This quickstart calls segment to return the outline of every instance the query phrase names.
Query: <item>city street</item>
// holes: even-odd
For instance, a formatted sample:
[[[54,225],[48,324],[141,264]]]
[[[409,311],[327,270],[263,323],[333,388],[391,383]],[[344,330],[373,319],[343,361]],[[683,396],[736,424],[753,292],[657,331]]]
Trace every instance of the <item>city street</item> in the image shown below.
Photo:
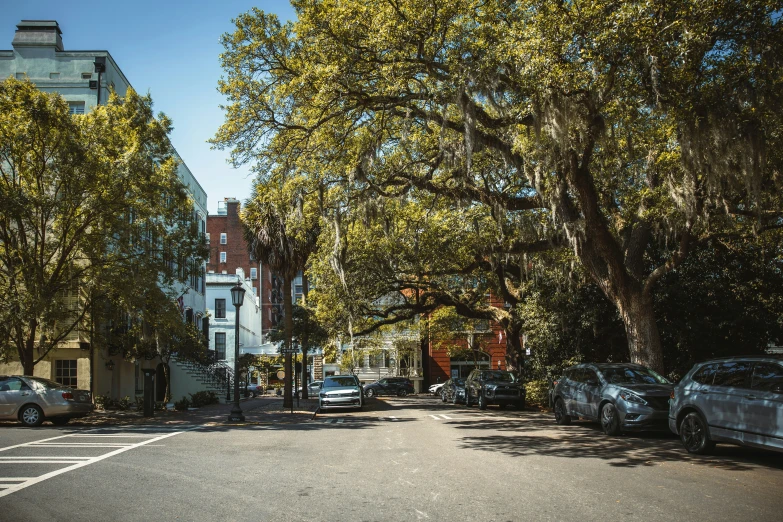
[[[0,425],[0,512],[3,520],[313,520],[667,520],[687,518],[697,520],[780,520],[783,455],[730,446],[719,446],[713,456],[700,458],[687,455],[676,438],[664,434],[606,438],[595,425],[580,422],[568,427],[555,426],[550,413],[452,406],[430,396],[370,400],[364,411],[300,415],[294,423],[280,416],[236,427],[215,422],[89,427],[25,429],[11,424]],[[243,402],[245,410],[268,398]]]

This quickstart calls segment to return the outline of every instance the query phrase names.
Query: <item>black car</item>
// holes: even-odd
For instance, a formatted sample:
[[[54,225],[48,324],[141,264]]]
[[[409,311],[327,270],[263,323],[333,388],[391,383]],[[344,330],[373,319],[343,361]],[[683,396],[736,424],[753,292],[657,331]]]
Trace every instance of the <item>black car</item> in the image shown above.
[[[465,399],[466,405],[470,406],[474,401],[478,403],[479,408],[483,410],[490,404],[494,404],[502,406],[511,405],[523,410],[525,406],[525,389],[523,384],[515,373],[509,371],[480,369],[475,369],[469,375],[465,383]]]
[[[668,430],[669,399],[673,386],[670,382],[652,370],[640,365],[628,363],[613,363],[609,364],[581,364],[567,369],[555,388],[554,395],[554,407],[555,419],[558,424],[567,425],[574,418],[582,418],[600,422],[603,431],[608,435],[616,435],[624,431],[650,429]]]
[[[369,398],[380,395],[388,395],[405,396],[414,393],[414,387],[412,383],[409,379],[401,377],[387,377],[364,386],[364,395]]]
[[[453,378],[446,381],[441,389],[441,398],[443,402],[450,402],[454,404],[465,401],[465,380],[461,378]]]

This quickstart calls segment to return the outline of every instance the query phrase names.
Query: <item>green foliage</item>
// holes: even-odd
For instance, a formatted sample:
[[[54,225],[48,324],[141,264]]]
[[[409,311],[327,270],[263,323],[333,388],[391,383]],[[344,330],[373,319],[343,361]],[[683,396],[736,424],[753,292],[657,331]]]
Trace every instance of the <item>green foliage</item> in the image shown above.
[[[192,407],[197,408],[210,405],[219,403],[219,397],[215,392],[211,391],[201,391],[190,394],[190,402]]]
[[[191,402],[188,398],[183,396],[179,401],[175,402],[174,406],[176,411],[187,411],[191,406]]]
[[[69,115],[67,104],[59,94],[39,92],[33,83],[9,78],[0,84],[0,292],[4,297],[0,310],[0,351],[15,350],[27,375],[46,354],[74,331],[89,332],[91,326],[125,314],[149,319],[177,297],[175,292],[205,256],[205,242],[192,227],[193,205],[177,174],[178,163],[168,138],[172,123],[163,115],[154,116],[150,96],[138,96],[131,88],[122,100],[112,93],[107,102],[84,115]],[[101,331],[92,341],[100,345]],[[140,337],[150,339],[148,331]]]
[[[126,411],[130,409],[133,404],[129,396],[125,396],[118,400],[112,399],[108,392],[104,395],[97,394],[94,399],[96,408],[106,410],[113,410]]]
[[[549,382],[545,379],[529,380],[525,384],[526,395],[525,399],[527,404],[548,407],[548,398]]]
[[[446,306],[466,317],[496,320],[514,340],[523,327],[525,302],[539,283],[529,257],[540,251],[569,248],[571,256],[545,256],[546,264],[562,264],[542,279],[562,286],[567,268],[575,259],[621,318],[628,356],[660,369],[664,363],[662,340],[653,312],[660,280],[683,262],[692,250],[715,238],[733,236],[755,241],[758,234],[780,227],[783,93],[783,31],[777,3],[717,1],[694,7],[691,1],[564,2],[460,0],[443,5],[410,0],[348,0],[339,2],[297,1],[297,21],[285,24],[257,9],[236,18],[234,32],[223,36],[225,77],[218,86],[229,102],[225,121],[214,140],[219,147],[230,147],[235,163],[253,160],[268,184],[315,198],[326,227],[312,268],[319,282],[318,315],[348,333],[364,332]],[[482,305],[476,297],[488,287],[511,308]],[[544,334],[551,343],[561,338],[550,324]],[[545,288],[545,302],[557,299]]]

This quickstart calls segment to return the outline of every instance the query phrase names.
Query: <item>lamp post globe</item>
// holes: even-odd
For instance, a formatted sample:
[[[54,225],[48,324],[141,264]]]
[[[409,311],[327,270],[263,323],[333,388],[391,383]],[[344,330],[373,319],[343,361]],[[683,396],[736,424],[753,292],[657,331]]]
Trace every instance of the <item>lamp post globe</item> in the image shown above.
[[[240,309],[243,303],[245,291],[240,280],[237,284],[231,288],[231,293],[232,303],[235,309],[235,343],[234,366],[234,373],[233,377],[234,385],[234,403],[228,418],[228,422],[244,422],[245,418],[239,404],[239,336],[240,332],[239,325]]]

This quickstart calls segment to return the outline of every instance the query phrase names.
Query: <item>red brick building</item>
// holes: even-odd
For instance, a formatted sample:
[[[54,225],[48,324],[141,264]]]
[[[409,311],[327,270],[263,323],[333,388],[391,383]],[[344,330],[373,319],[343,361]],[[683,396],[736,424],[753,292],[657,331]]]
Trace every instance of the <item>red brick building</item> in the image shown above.
[[[255,295],[260,296],[260,305],[262,309],[262,334],[264,335],[275,326],[282,313],[282,297],[279,279],[257,260],[253,259],[248,250],[248,245],[244,238],[239,216],[241,205],[239,200],[232,198],[226,198],[218,204],[218,213],[208,215],[206,227],[210,253],[207,262],[207,272],[233,274],[240,266],[250,279]],[[213,303],[207,303],[208,308],[214,308]]]
[[[486,327],[473,332],[466,332],[463,340],[459,338],[441,342],[437,339],[430,339],[422,342],[422,368],[425,386],[445,381],[453,377],[467,377],[468,373],[475,367],[477,361],[479,366],[496,369],[506,369],[506,340],[501,327],[497,323],[489,322]],[[473,345],[479,347],[475,359],[472,354],[462,357],[449,355],[457,349],[469,347],[469,339],[472,335]],[[502,300],[496,303],[493,297],[493,306],[502,306]]]

